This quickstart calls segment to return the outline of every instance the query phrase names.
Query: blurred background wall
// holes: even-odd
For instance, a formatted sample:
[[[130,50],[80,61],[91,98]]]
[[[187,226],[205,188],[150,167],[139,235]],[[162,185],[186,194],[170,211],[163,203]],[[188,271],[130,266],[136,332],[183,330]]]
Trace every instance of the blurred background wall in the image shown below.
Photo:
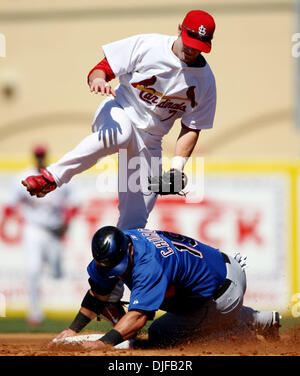
[[[75,145],[90,129],[90,124],[97,105],[104,98],[90,94],[86,81],[87,72],[103,57],[101,46],[106,43],[139,33],[151,33],[176,34],[178,25],[187,11],[200,8],[212,13],[217,25],[211,54],[205,55],[216,76],[218,95],[218,102],[214,129],[202,133],[196,152],[209,157],[298,157],[300,134],[294,123],[296,59],[291,56],[291,36],[296,30],[296,15],[293,0],[274,0],[254,1],[238,0],[232,1],[220,0],[201,2],[172,0],[147,2],[131,0],[125,2],[118,0],[111,3],[89,0],[50,1],[2,0],[0,6],[0,32],[6,36],[6,58],[0,60],[0,152],[1,156],[16,155],[26,155],[29,143],[35,139],[46,138],[56,155],[61,155]],[[174,141],[179,131],[178,126],[165,138],[165,152],[172,154]]]

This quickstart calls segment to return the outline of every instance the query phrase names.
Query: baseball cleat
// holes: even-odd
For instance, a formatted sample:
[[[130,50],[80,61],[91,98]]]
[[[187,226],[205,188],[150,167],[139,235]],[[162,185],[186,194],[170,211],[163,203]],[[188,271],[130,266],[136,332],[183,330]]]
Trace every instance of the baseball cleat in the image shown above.
[[[272,311],[272,321],[269,327],[265,328],[262,332],[262,336],[267,340],[272,341],[276,341],[280,339],[279,330],[280,326],[281,328],[280,321],[282,317],[277,311]]]

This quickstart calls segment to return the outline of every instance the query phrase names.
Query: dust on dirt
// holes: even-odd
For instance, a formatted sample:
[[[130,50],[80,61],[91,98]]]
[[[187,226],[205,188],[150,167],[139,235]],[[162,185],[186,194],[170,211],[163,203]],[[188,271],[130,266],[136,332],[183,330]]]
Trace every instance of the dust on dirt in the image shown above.
[[[259,356],[300,356],[300,327],[291,329],[280,336],[279,341],[267,341],[263,338],[259,337],[248,339],[241,339],[231,335],[231,338],[210,340],[198,342],[190,342],[176,347],[161,349],[156,349],[146,348],[146,337],[140,337],[137,342],[134,349],[111,349],[87,351],[77,344],[59,345],[47,346],[57,334],[31,333],[18,333],[0,334],[0,356],[156,356]]]

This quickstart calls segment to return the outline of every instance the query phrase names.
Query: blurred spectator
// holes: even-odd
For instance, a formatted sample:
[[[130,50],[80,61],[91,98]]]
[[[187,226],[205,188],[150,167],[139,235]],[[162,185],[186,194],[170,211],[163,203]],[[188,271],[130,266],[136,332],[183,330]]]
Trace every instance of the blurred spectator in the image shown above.
[[[27,316],[28,325],[34,326],[38,325],[44,320],[44,315],[41,304],[40,286],[45,264],[47,264],[53,278],[61,278],[63,274],[62,271],[62,260],[63,242],[64,236],[68,229],[70,222],[78,211],[78,202],[72,186],[67,186],[48,195],[42,199],[29,196],[20,182],[24,176],[28,176],[28,173],[35,174],[45,167],[48,153],[47,147],[43,145],[35,145],[32,150],[34,165],[31,169],[24,171],[21,175],[17,177],[10,191],[10,195],[4,209],[3,221],[1,225],[3,234],[9,223],[19,210],[24,220],[24,237],[25,259],[28,282],[29,304],[29,310]]]

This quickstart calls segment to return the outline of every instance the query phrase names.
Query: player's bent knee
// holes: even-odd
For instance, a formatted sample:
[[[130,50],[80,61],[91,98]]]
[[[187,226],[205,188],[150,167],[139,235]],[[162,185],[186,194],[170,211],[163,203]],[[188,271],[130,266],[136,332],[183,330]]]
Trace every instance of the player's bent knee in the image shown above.
[[[154,347],[162,347],[171,345],[174,343],[172,333],[168,331],[168,328],[164,327],[163,323],[161,323],[159,319],[157,319],[153,321],[148,330],[148,340],[150,345]]]
[[[154,346],[159,344],[161,339],[162,334],[159,327],[156,322],[155,320],[150,326],[148,330],[148,337],[149,343]]]
[[[182,338],[180,342],[180,340],[177,336],[170,333],[165,332],[160,326],[161,325],[152,325],[156,322],[154,320],[154,323],[149,327],[148,332],[148,337],[149,345],[152,347],[162,348],[163,347],[167,347],[179,344],[179,343],[183,342]]]

